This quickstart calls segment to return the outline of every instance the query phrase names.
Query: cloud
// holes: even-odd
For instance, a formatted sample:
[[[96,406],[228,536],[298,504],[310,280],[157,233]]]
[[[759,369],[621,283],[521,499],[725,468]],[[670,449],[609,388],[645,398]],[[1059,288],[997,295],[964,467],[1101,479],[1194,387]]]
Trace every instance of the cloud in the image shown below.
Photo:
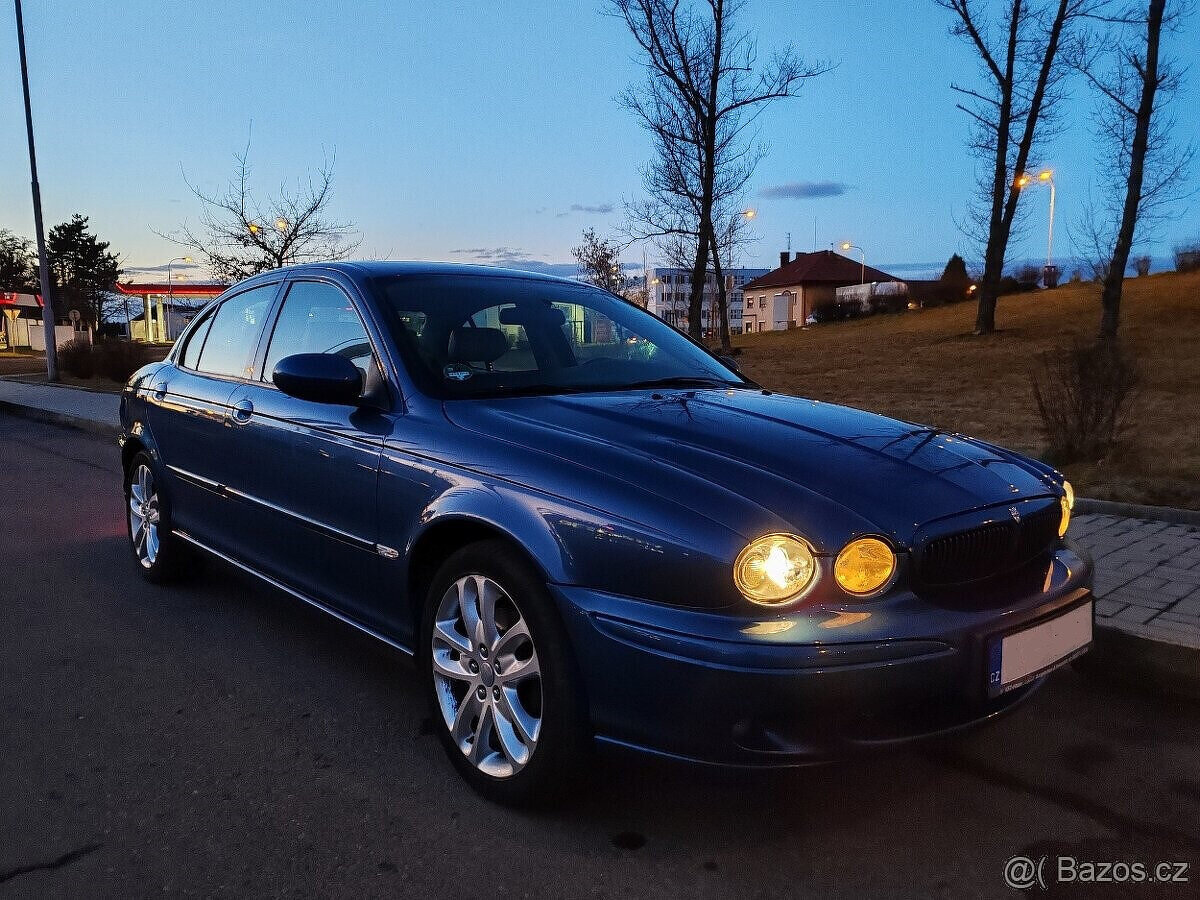
[[[842,195],[850,190],[850,186],[842,182],[834,181],[798,181],[764,187],[760,192],[760,197],[767,198],[801,199],[833,197]]]
[[[566,210],[556,214],[556,218],[563,218],[573,213],[583,213],[599,215],[607,215],[612,213],[614,209],[614,205],[609,202],[592,205],[574,203]]]

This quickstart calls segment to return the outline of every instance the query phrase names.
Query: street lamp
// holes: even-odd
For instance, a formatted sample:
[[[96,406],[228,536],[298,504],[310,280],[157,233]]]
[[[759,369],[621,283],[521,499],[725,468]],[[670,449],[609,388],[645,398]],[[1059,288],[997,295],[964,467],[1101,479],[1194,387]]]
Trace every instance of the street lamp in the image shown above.
[[[848,241],[843,243],[839,246],[844,252],[852,249],[860,251],[861,256],[861,266],[860,283],[865,283],[865,251],[860,247]]]
[[[164,319],[160,315],[160,331],[168,341],[171,340],[169,316],[173,303],[173,293],[172,266],[174,262],[180,262],[191,263],[193,259],[189,256],[181,256],[170,260],[167,265],[168,296],[166,316],[169,317]]]
[[[1022,189],[1032,184],[1036,181],[1048,185],[1050,189],[1049,202],[1049,214],[1047,248],[1047,255],[1045,271],[1045,280],[1049,282],[1053,268],[1053,233],[1056,193],[1053,170],[1046,169],[1033,176],[1023,172],[1015,179],[1015,185],[1018,189]]]

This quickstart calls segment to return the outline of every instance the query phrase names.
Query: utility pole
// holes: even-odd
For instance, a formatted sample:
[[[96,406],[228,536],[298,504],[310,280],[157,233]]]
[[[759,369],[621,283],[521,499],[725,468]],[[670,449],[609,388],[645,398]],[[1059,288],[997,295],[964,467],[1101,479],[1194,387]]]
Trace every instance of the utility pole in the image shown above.
[[[15,0],[16,21],[30,161],[32,193],[37,248],[39,259],[40,282],[43,304],[42,313],[45,342],[45,353],[48,382],[58,381],[58,373],[55,330],[55,319],[50,284],[48,260],[45,243],[40,191],[37,169],[23,24],[21,0]]]

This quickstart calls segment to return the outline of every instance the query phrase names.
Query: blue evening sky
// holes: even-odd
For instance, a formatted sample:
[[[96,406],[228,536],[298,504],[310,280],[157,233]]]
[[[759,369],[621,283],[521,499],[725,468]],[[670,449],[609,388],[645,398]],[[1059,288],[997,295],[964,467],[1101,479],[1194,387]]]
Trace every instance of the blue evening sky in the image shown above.
[[[648,137],[613,98],[640,75],[624,25],[600,13],[598,2],[292,2],[24,0],[43,197],[48,226],[82,211],[131,267],[154,267],[183,252],[155,234],[196,218],[198,208],[180,174],[211,190],[223,184],[253,122],[254,179],[264,192],[320,163],[324,151],[336,152],[335,216],[354,222],[364,237],[360,255],[388,258],[565,262],[583,227],[615,232],[624,200],[639,193],[639,170],[651,151]],[[839,62],[836,70],[806,84],[798,99],[777,102],[759,121],[768,152],[752,183],[757,241],[737,262],[771,267],[790,232],[793,250],[853,239],[875,265],[942,262],[954,251],[977,259],[973,243],[958,230],[976,164],[964,148],[965,115],[955,110],[950,80],[973,81],[975,60],[947,31],[949,15],[928,0],[908,2],[749,2],[747,24],[758,32],[761,50],[792,42],[805,56]],[[12,3],[0,3],[0,121],[0,226],[33,236]],[[1045,153],[1057,173],[1056,251],[1071,253],[1069,230],[1094,179],[1095,148],[1088,130],[1090,101],[1077,83],[1065,133]],[[1181,138],[1200,141],[1200,30],[1194,17],[1186,32],[1170,37],[1169,49],[1193,68],[1177,109]],[[1193,196],[1139,250],[1164,255],[1180,240],[1200,236],[1200,202]],[[1032,192],[1028,227],[1009,257],[1038,259],[1045,247],[1046,191]],[[848,186],[839,196],[778,197],[780,185],[828,181]]]

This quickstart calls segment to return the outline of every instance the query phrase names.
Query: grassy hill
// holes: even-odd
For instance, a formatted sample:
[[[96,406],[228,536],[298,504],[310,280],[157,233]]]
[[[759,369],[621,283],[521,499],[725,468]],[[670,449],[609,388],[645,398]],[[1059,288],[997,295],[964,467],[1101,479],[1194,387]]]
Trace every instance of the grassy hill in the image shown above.
[[[1076,335],[1091,337],[1099,327],[1099,289],[1093,285],[1067,285],[1054,290],[1001,298],[997,314],[998,333],[987,337],[971,336],[976,306],[970,303],[792,330],[734,337],[744,372],[770,389],[852,406],[971,435],[1038,456],[1046,445],[1031,390],[1031,374],[1041,353],[1069,344]],[[1143,378],[1134,409],[1134,426],[1126,445],[1099,464],[1065,467],[1079,494],[1097,498],[1200,508],[1200,274],[1163,274],[1126,280],[1122,314],[1122,341],[1137,357]]]

